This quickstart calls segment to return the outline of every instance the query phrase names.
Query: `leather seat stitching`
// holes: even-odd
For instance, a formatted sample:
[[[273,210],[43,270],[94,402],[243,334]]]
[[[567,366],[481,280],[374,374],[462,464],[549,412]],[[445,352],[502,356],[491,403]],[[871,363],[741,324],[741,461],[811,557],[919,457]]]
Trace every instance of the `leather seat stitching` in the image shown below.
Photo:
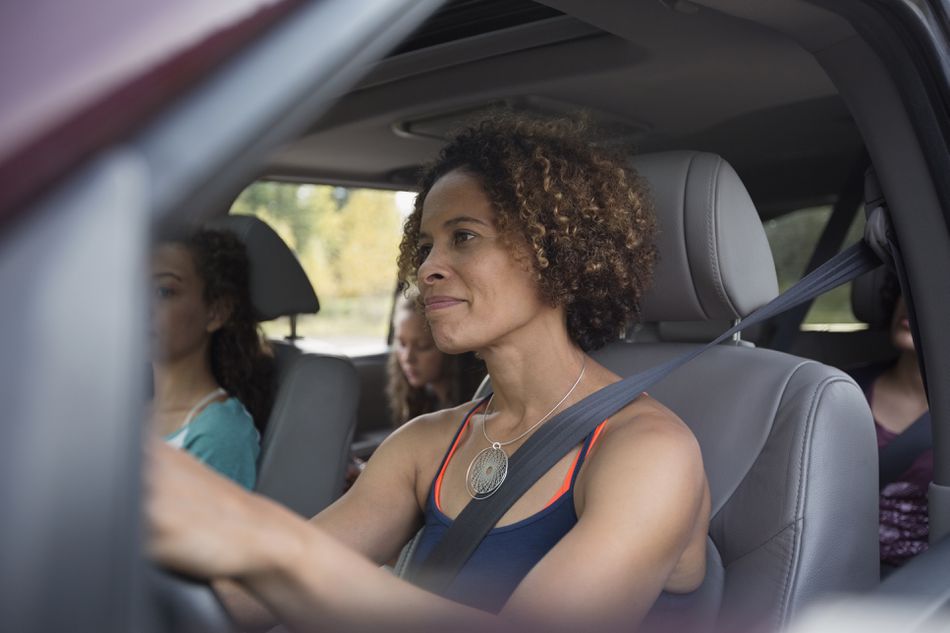
[[[796,495],[795,518],[794,524],[801,524],[801,529],[794,530],[792,553],[792,558],[789,562],[782,599],[778,625],[782,626],[787,622],[789,614],[789,607],[793,590],[792,581],[798,575],[801,565],[801,539],[804,529],[804,491],[808,484],[807,478],[806,459],[810,456],[814,432],[814,424],[817,417],[817,408],[825,391],[829,385],[839,382],[849,382],[843,377],[836,376],[823,379],[815,388],[812,394],[804,431],[804,435],[799,460],[799,475]]]

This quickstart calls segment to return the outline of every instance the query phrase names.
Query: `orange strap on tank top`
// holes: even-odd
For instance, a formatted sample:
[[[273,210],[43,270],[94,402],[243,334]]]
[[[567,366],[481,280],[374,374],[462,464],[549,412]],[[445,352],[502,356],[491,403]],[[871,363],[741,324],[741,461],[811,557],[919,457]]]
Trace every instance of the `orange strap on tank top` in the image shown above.
[[[434,500],[437,508],[442,511],[440,499],[442,481],[447,467],[457,449],[463,435],[473,416],[481,407],[475,407],[466,419],[445,459],[434,483]],[[570,489],[574,473],[584,451],[583,447],[575,457],[565,477],[561,486],[558,490],[544,507],[545,509],[555,502]],[[595,430],[586,450],[589,454],[608,420],[604,420]]]
[[[558,500],[564,494],[570,489],[572,480],[579,461],[585,448],[582,448],[575,457],[569,470],[568,471],[560,488],[549,501],[544,508],[548,507]],[[595,430],[589,444],[586,449],[588,454],[592,450],[595,443],[606,425],[607,421],[605,419]]]

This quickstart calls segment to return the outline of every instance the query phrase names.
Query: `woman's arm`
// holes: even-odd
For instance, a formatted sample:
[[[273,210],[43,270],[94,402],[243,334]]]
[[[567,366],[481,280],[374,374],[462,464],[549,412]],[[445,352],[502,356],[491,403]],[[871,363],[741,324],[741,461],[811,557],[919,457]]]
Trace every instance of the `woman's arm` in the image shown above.
[[[239,627],[240,631],[247,633],[259,633],[269,630],[278,624],[278,619],[269,608],[235,581],[227,579],[218,579],[211,582],[214,592],[219,600],[225,607],[234,623]]]
[[[580,521],[523,580],[499,619],[425,592],[397,578],[349,547],[340,547],[341,540],[269,500],[246,493],[173,450],[160,448],[151,463],[151,491],[148,508],[152,532],[149,545],[154,556],[169,566],[202,577],[233,577],[289,625],[304,630],[324,627],[348,630],[396,626],[414,630],[473,626],[497,628],[507,622],[531,620],[569,629],[598,623],[637,622],[660,593],[701,522],[706,489],[699,450],[692,435],[663,419],[654,424],[619,425],[604,435],[582,471],[585,482],[579,492]],[[361,535],[351,542],[367,543]]]
[[[350,549],[362,554],[380,566],[395,557],[421,526],[424,498],[441,454],[450,440],[449,436],[441,437],[440,428],[441,418],[435,415],[419,417],[392,433],[375,452],[349,490],[342,497],[311,519],[311,523]],[[421,464],[431,463],[431,471],[421,472]]]
[[[697,588],[705,574],[705,536],[708,529],[709,498],[699,445],[689,429],[671,413],[661,409],[629,421],[611,420],[583,467],[574,493],[579,522],[532,570],[520,584],[504,608],[503,615],[541,619],[555,627],[570,630],[607,628],[622,625],[620,630],[631,630],[644,617],[665,586],[682,592]]]
[[[394,557],[418,528],[420,510],[418,501],[414,492],[414,468],[406,447],[413,444],[418,446],[427,440],[419,435],[425,430],[417,424],[390,436],[378,449],[360,477],[345,495],[310,521],[348,548],[380,565]],[[219,598],[237,624],[247,631],[267,630],[277,624],[277,620],[270,609],[234,581],[217,578],[212,584]]]
[[[428,443],[425,434],[435,432],[434,448],[449,441],[439,437],[439,419],[435,416],[427,416],[393,434],[377,449],[358,484],[334,504],[311,520],[348,547],[379,563],[390,559],[409,539],[418,527],[420,511],[418,498],[414,491],[415,464],[409,445],[417,451]],[[218,596],[236,622],[245,630],[266,630],[275,625],[277,620],[270,610],[238,583],[226,578],[216,577],[212,584]],[[189,504],[189,498],[204,494],[222,494],[217,490],[200,492],[200,487],[178,480],[180,466],[151,468],[151,480],[161,490],[172,486],[180,491],[172,500],[183,506],[184,514],[196,507],[200,498]],[[189,519],[199,523],[207,517]],[[436,454],[431,461],[439,461]],[[171,459],[160,455],[160,460]]]
[[[488,615],[438,597],[402,581],[324,531],[271,500],[244,492],[239,486],[215,474],[184,453],[162,445],[152,445],[148,476],[149,553],[164,565],[201,578],[232,578],[261,601],[284,623],[297,630],[329,629],[340,630],[402,626],[416,630],[432,628],[450,623],[478,622]]]

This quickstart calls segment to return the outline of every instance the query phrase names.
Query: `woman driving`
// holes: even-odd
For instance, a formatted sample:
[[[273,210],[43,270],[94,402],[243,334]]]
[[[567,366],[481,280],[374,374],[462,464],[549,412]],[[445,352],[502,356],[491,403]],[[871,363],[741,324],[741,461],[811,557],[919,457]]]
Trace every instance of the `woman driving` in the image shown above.
[[[425,530],[412,565],[422,561],[440,535],[467,504],[484,502],[502,483],[496,475],[508,458],[552,416],[620,378],[587,354],[621,334],[649,282],[654,261],[654,218],[646,190],[618,152],[590,144],[583,122],[527,119],[499,114],[457,134],[424,173],[414,211],[407,220],[399,258],[401,277],[417,286],[435,344],[443,353],[477,352],[488,368],[494,393],[486,400],[419,416],[388,437],[349,492],[308,523],[266,499],[246,493],[174,450],[154,446],[149,473],[150,551],[159,562],[203,578],[234,580],[290,628],[361,628],[381,626],[430,629],[529,622],[566,629],[623,623],[626,629],[640,621],[661,591],[690,592],[703,582],[710,499],[699,447],[689,428],[668,409],[645,393],[607,420],[544,475],[502,517],[451,584],[433,595],[381,569],[424,524]],[[232,595],[228,603],[239,612],[243,599]]]

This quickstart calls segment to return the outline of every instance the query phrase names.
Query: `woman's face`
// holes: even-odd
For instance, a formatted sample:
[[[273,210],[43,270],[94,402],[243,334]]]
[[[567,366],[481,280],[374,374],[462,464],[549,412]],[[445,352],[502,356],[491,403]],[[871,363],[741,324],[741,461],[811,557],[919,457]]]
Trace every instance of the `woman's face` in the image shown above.
[[[436,346],[423,317],[412,310],[402,309],[397,311],[394,323],[395,352],[401,369],[408,383],[415,388],[438,382],[442,378],[443,368],[443,355]]]
[[[423,204],[419,242],[421,263],[418,270],[418,282],[431,332],[438,348],[447,353],[481,350],[497,343],[532,320],[543,310],[555,310],[545,304],[540,297],[528,261],[526,249],[520,259],[509,248],[510,241],[502,240],[495,226],[495,215],[489,200],[477,178],[457,169],[440,178],[430,190]]]
[[[207,345],[212,333],[223,325],[216,312],[204,300],[204,283],[197,273],[192,255],[184,245],[173,243],[159,244],[153,251],[151,261],[152,291],[150,337],[153,361],[174,361],[203,350]]]
[[[909,324],[908,314],[905,301],[902,296],[897,299],[892,317],[891,326],[891,340],[893,345],[900,351],[915,351],[914,343]]]

